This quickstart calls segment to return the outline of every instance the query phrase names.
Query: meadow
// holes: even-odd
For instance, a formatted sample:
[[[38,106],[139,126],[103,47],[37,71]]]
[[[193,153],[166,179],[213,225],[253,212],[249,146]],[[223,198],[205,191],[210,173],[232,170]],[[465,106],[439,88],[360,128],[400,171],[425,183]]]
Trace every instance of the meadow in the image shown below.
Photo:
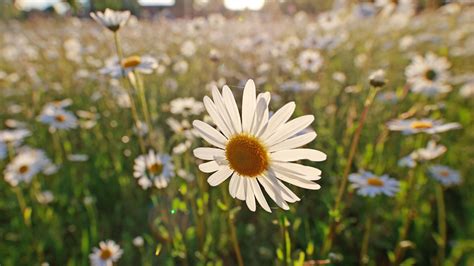
[[[299,12],[293,15],[247,13],[227,18],[219,14],[191,19],[143,20],[125,13],[96,14],[94,18],[40,18],[0,21],[0,172],[0,265],[467,265],[474,265],[474,79],[474,8],[452,4],[418,13],[410,5],[366,5],[312,15]],[[289,149],[274,152],[266,143],[270,140]],[[223,145],[222,157],[204,152]],[[270,124],[282,118],[281,126]],[[282,113],[291,108],[285,121]],[[290,150],[304,144],[305,149]]]

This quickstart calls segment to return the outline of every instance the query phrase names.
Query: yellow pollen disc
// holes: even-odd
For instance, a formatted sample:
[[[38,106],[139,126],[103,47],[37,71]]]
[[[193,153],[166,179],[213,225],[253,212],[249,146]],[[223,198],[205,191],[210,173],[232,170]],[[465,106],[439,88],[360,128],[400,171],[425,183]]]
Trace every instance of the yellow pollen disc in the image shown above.
[[[121,64],[123,68],[130,68],[138,66],[141,62],[141,58],[138,56],[129,56],[131,57],[124,58],[121,62]]]
[[[372,178],[368,178],[367,180],[367,184],[371,186],[373,186],[380,187],[384,185],[384,183],[380,178],[374,177]]]
[[[100,254],[100,258],[103,260],[107,260],[108,259],[112,256],[112,252],[109,249],[105,248],[107,249],[102,249]]]
[[[163,165],[162,165],[158,163],[155,163],[153,164],[148,167],[148,172],[149,170],[150,174],[157,175],[155,174],[159,174],[161,173],[163,169]]]
[[[449,176],[450,174],[448,171],[444,170],[440,171],[439,174],[440,176],[445,178]]]
[[[413,121],[410,126],[414,129],[428,129],[433,127],[433,124],[431,122],[427,121]]]
[[[242,176],[251,177],[256,177],[266,171],[269,165],[269,156],[266,147],[255,137],[244,134],[239,134],[230,138],[226,145],[225,153],[231,169],[235,171]]]
[[[22,165],[24,166],[21,166],[18,170],[20,174],[26,174],[24,173],[28,172],[29,168],[27,165]]]
[[[63,115],[58,115],[56,116],[55,117],[55,121],[56,121],[60,123],[64,122],[66,119],[67,118]]]

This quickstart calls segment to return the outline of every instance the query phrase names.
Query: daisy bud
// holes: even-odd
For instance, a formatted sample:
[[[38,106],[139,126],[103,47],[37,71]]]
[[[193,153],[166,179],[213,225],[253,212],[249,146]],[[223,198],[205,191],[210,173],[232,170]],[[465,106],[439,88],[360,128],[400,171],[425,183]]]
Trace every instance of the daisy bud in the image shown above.
[[[385,71],[381,69],[380,69],[371,73],[369,77],[369,81],[372,86],[377,87],[381,87],[385,85],[386,83],[385,75]]]

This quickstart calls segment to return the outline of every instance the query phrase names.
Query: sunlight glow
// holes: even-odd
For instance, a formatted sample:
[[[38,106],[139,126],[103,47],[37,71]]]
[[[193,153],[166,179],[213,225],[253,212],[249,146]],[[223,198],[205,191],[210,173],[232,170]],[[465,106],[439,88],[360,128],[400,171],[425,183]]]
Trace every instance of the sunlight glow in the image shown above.
[[[246,9],[255,10],[259,10],[264,6],[265,2],[265,0],[224,0],[224,5],[227,9],[234,10],[242,10]]]

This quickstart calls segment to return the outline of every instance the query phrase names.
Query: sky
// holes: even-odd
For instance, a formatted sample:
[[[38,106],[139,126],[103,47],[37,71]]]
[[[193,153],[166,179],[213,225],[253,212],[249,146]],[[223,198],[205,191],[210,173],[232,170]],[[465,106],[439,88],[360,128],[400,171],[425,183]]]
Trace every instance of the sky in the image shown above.
[[[235,10],[249,9],[253,10],[257,10],[262,8],[264,4],[265,0],[224,0],[224,4],[228,9]],[[56,3],[60,2],[60,0],[19,0],[18,3],[21,8],[26,10],[35,8],[42,9],[50,6]],[[143,5],[151,5],[155,4],[170,5],[174,4],[175,0],[139,0],[139,3]],[[87,2],[87,0],[81,0],[81,2]]]

